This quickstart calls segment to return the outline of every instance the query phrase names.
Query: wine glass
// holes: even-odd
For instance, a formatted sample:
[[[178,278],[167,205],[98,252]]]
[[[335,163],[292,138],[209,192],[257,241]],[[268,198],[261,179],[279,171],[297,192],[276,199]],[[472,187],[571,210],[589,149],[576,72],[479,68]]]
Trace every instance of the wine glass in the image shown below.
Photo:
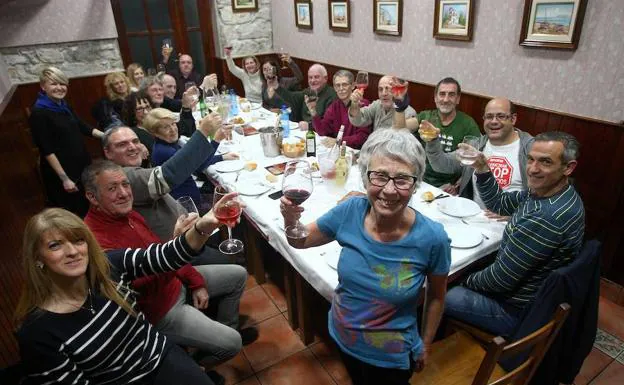
[[[156,75],[157,73],[155,68],[148,68],[147,71],[147,76],[152,77]]]
[[[284,47],[280,47],[280,59],[282,66],[281,64],[281,69],[285,69],[289,68],[288,66],[288,62],[287,57],[288,53],[285,49]]]
[[[304,160],[290,161],[286,166],[283,177],[282,186],[282,191],[285,197],[289,199],[294,205],[300,205],[310,197],[313,190],[312,170],[308,162]],[[304,226],[298,220],[295,225],[289,226],[285,228],[286,236],[296,241],[299,241],[307,236],[308,232]]]
[[[359,90],[364,94],[369,84],[369,77],[368,72],[363,71],[359,71],[356,76],[355,83],[355,87]],[[360,101],[359,104],[361,106],[364,104]]]
[[[308,102],[316,102],[318,99],[318,92],[317,90],[309,89],[306,93],[308,97],[308,99],[307,97]]]
[[[456,152],[459,157],[461,163],[465,165],[472,165],[476,160],[479,154],[478,147],[479,149],[479,137],[470,135],[466,135],[461,142],[470,146],[470,148],[458,149]]]
[[[179,198],[178,197],[177,201],[184,210],[182,214],[182,216],[186,218],[187,216],[192,215],[199,216],[199,212],[193,200],[190,196],[183,196]]]
[[[185,91],[191,89],[190,93],[190,97],[191,95],[193,99],[193,102],[197,102],[199,99],[199,91],[196,86],[195,82],[191,81],[187,82],[186,82],[184,86]]]
[[[406,91],[408,84],[407,80],[402,79],[397,77],[393,77],[391,90],[394,98],[397,99]]]
[[[214,202],[212,210],[215,216],[219,221],[227,226],[228,232],[228,239],[224,241],[219,245],[219,249],[222,253],[231,255],[239,253],[244,250],[243,242],[237,239],[232,239],[232,229],[236,224],[242,212],[240,201],[237,197],[224,203],[221,202],[223,197],[234,190],[233,186],[219,185],[214,189]]]

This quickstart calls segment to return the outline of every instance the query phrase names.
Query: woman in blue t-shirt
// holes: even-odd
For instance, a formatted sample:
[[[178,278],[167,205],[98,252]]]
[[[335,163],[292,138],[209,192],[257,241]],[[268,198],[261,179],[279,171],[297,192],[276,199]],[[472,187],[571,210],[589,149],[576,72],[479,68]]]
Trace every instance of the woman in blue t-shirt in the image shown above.
[[[290,244],[295,247],[304,248],[319,246],[337,239],[342,248],[338,265],[338,283],[329,314],[328,326],[330,334],[340,348],[342,358],[354,384],[408,384],[413,370],[421,370],[425,363],[443,311],[447,279],[450,266],[450,243],[442,225],[431,220],[407,205],[417,188],[425,170],[425,153],[417,139],[406,130],[385,129],[373,132],[361,150],[359,164],[367,196],[353,197],[340,204],[306,227],[309,234],[305,239]],[[304,209],[283,197],[280,205],[286,227],[295,224]],[[423,337],[419,335],[417,321],[418,295],[426,277],[428,281],[423,319]]]

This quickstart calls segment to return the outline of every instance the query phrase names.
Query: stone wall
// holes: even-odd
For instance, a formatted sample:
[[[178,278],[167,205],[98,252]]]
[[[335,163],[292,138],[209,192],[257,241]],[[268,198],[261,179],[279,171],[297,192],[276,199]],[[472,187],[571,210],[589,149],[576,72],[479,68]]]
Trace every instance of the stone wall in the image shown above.
[[[223,46],[227,43],[233,46],[233,56],[240,56],[272,52],[273,48],[272,38],[273,39],[271,12],[271,0],[259,0],[259,7],[257,12],[233,13],[231,0],[217,0],[215,10],[215,22],[217,39],[216,44],[218,57],[224,57],[223,52]]]
[[[45,66],[50,65],[58,67],[70,78],[99,75],[112,72],[124,70],[118,44],[116,39],[104,39],[102,40],[78,41],[73,42],[26,46],[20,47],[0,48],[0,53],[5,61],[10,80],[15,84],[38,82],[39,71]]]

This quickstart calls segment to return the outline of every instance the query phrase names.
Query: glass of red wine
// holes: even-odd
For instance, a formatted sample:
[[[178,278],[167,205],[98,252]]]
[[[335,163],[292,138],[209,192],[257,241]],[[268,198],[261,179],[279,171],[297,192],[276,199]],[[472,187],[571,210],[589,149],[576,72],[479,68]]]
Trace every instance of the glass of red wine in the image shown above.
[[[289,199],[294,205],[300,205],[309,198],[313,190],[312,169],[307,161],[303,160],[289,162],[286,166],[283,177],[282,186],[282,191],[285,197]],[[308,236],[308,232],[304,225],[298,220],[295,225],[288,226],[285,230],[287,237],[292,238],[296,240],[300,240]]]
[[[221,223],[226,225],[228,230],[228,239],[222,242],[219,246],[220,251],[225,254],[237,254],[243,251],[244,247],[243,242],[237,239],[232,239],[232,229],[236,224],[242,212],[242,208],[238,197],[222,203],[222,198],[229,193],[234,191],[233,186],[219,185],[214,189],[214,202],[212,210],[215,216]]]
[[[359,90],[364,94],[369,84],[369,77],[368,72],[363,71],[359,71],[356,76],[355,83],[355,87]],[[361,101],[360,103],[360,107],[362,105]]]

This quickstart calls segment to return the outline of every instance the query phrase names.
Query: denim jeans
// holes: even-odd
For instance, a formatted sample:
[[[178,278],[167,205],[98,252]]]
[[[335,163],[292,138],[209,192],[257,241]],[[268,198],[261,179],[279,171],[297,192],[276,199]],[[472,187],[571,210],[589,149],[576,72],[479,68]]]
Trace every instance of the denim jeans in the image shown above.
[[[240,298],[244,290],[247,277],[246,269],[238,265],[208,265],[206,266],[193,266],[203,276],[210,298],[220,297],[216,320],[212,320],[201,311],[186,302],[187,294],[186,287],[182,287],[178,300],[169,311],[154,327],[177,344],[196,347],[202,350],[207,356],[203,362],[214,363],[233,357],[242,349],[241,337],[237,330]]]
[[[497,301],[484,295],[461,286],[456,286],[447,292],[445,300],[445,308],[444,313],[447,315],[475,326],[491,333],[502,336],[508,336],[513,332],[519,321],[519,315],[521,311],[513,312],[505,308]]]

